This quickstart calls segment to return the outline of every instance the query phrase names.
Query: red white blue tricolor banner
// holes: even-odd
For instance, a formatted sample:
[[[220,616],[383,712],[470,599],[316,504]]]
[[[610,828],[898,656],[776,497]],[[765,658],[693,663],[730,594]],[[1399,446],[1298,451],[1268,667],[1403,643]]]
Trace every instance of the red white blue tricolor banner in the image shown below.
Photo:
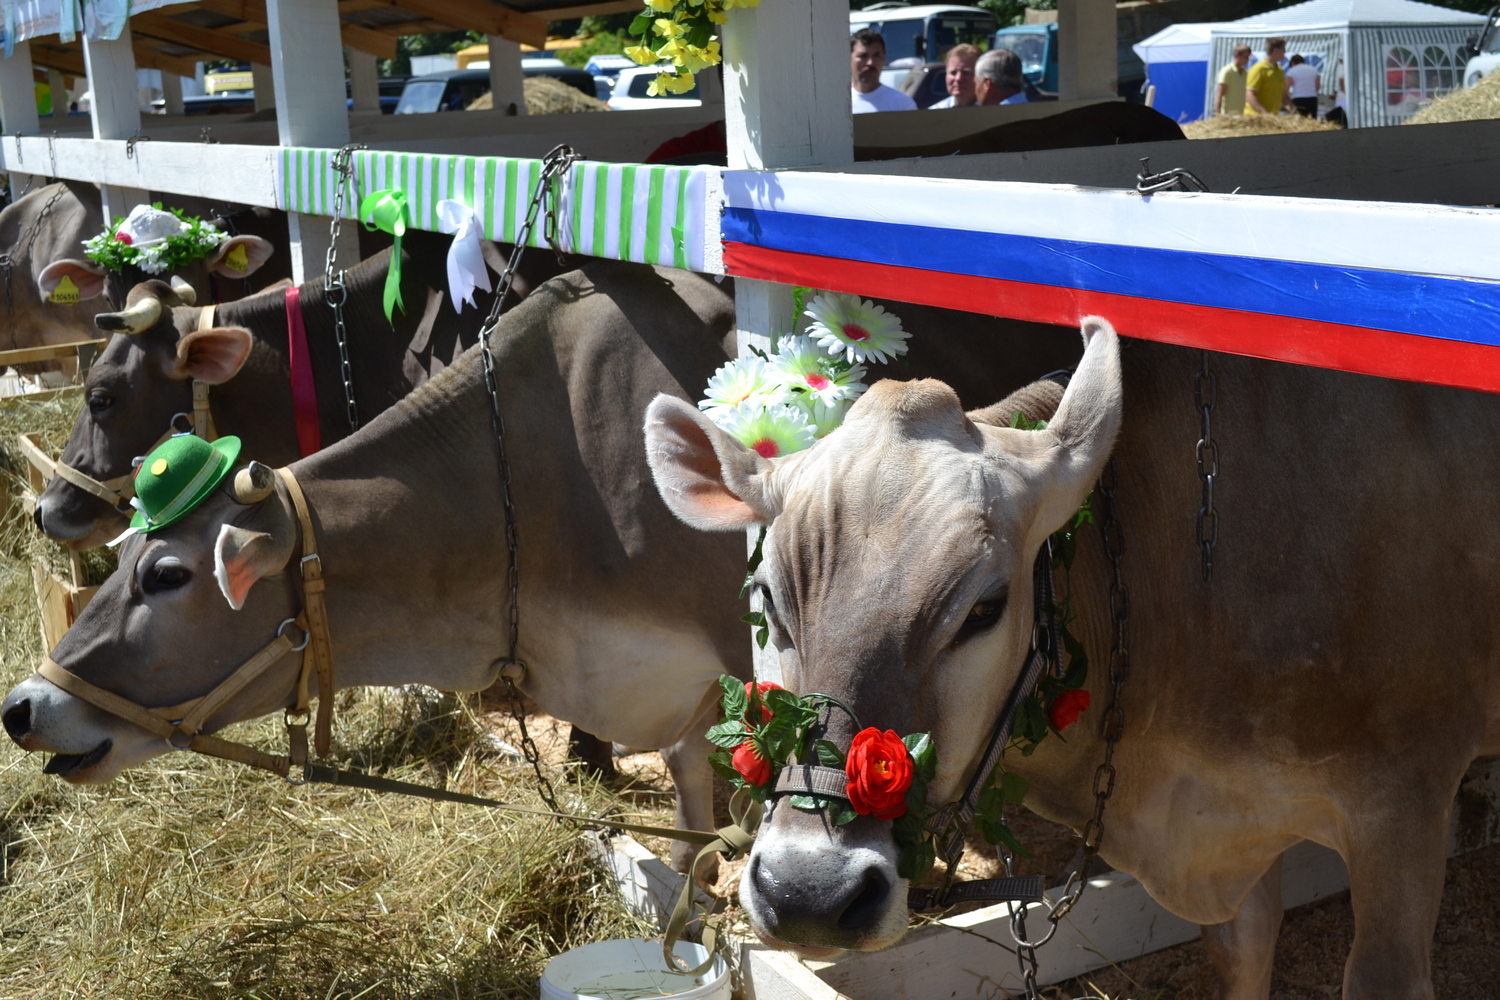
[[[727,171],[723,176],[723,269],[731,275],[1041,322],[1072,325],[1090,313],[1104,316],[1127,336],[1366,374],[1500,392],[1500,210],[1299,198],[1120,191],[1057,185],[822,173]]]

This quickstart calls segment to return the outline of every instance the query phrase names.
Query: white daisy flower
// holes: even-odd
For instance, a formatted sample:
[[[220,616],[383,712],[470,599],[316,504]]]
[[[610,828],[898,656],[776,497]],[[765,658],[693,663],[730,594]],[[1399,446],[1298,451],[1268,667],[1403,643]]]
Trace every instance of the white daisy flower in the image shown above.
[[[802,394],[796,398],[796,405],[802,410],[813,428],[816,439],[822,439],[843,423],[844,418],[854,401],[854,397],[845,398],[827,402],[813,395]],[[861,391],[866,387],[859,385]]]
[[[698,403],[700,409],[711,412],[717,409],[732,409],[750,401],[776,394],[777,386],[768,376],[765,363],[760,357],[750,356],[733,360],[718,369],[708,382],[705,398]]]
[[[815,297],[804,313],[813,320],[807,331],[829,355],[845,355],[850,363],[872,361],[883,363],[907,352],[906,341],[910,335],[901,328],[899,319],[871,301],[861,300],[858,296],[835,293],[822,293]]]
[[[716,424],[747,447],[766,458],[781,457],[807,448],[816,442],[815,431],[801,407],[780,403],[766,404],[751,402],[734,409],[718,408],[709,413]]]
[[[798,390],[787,394],[793,399],[810,395],[826,403],[854,399],[867,388],[860,380],[867,370],[861,365],[845,366],[824,354],[810,336],[784,336],[778,341],[777,353],[769,360],[768,377],[777,384],[789,390]]]

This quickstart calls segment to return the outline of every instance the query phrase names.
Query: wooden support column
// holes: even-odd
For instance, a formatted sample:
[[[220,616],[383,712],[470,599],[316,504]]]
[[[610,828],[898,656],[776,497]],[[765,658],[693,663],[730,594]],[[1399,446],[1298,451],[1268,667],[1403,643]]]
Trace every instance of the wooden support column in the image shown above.
[[[185,111],[182,89],[182,77],[172,72],[162,70],[162,88],[164,104],[164,111],[166,115],[183,115]]]
[[[342,49],[337,0],[268,0],[267,9],[279,139],[282,146],[341,147],[350,141],[342,59],[336,56]],[[288,213],[294,280],[300,284],[322,273],[329,236],[329,226],[326,218]],[[338,259],[343,266],[352,266],[358,259],[356,226],[344,225]]]
[[[1059,92],[1060,100],[1108,98],[1118,96],[1118,56],[1116,47],[1117,15],[1114,0],[1058,0]]]
[[[725,112],[729,169],[773,169],[852,162],[853,141],[850,91],[848,5],[841,0],[777,0],[772,4],[732,10],[723,31],[724,66],[722,96]],[[786,333],[793,318],[791,289],[787,286],[736,278],[735,296],[739,351],[743,356],[751,345],[766,350],[773,334]],[[780,682],[780,666],[774,648],[754,649],[757,677]],[[748,546],[753,547],[757,529],[749,531]],[[752,606],[758,611],[758,598],[752,598]]]
[[[513,106],[515,115],[520,116],[529,114],[524,95],[524,78],[521,66],[521,56],[519,44],[502,36],[492,34],[487,36],[489,51],[489,75],[494,109],[503,112]]]
[[[37,135],[40,129],[34,94],[34,75],[29,42],[21,41],[14,44],[12,55],[8,58],[0,57],[0,122],[6,135]],[[32,175],[12,170],[9,179],[12,198],[29,185],[35,186],[44,182],[41,177],[33,179]]]
[[[277,88],[274,81],[274,75],[270,66],[258,63],[252,63],[251,68],[254,93],[254,111],[261,111],[275,108]]]
[[[67,116],[70,97],[65,81],[63,73],[55,68],[47,69],[48,83],[51,92],[53,103],[53,113],[54,119]]]
[[[91,94],[91,113],[93,136],[96,140],[123,140],[136,135],[141,129],[136,69],[130,30],[128,26],[116,40],[93,40],[83,36],[84,57]],[[104,218],[108,220],[129,214],[135,206],[149,201],[148,193],[140,189],[101,185]]]
[[[351,96],[353,103],[352,111],[357,114],[380,113],[377,57],[373,54],[351,47],[346,49],[350,73]]]

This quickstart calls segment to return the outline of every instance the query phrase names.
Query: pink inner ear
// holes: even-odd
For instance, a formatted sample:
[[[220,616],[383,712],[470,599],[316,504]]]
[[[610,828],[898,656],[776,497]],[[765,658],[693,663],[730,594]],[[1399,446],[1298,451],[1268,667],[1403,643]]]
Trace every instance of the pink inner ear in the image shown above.
[[[232,607],[236,610],[241,609],[249,591],[259,578],[248,560],[243,558],[224,563],[224,571],[222,581],[227,591],[227,596]]]
[[[221,384],[236,376],[250,353],[251,337],[247,330],[235,328],[215,328],[190,333],[179,340],[177,347],[176,371],[180,377],[189,377],[214,385]]]
[[[704,530],[730,530],[747,527],[761,522],[755,511],[724,485],[720,461],[706,432],[692,417],[670,406],[653,406],[649,433],[651,466],[663,499],[676,515],[691,526]]]

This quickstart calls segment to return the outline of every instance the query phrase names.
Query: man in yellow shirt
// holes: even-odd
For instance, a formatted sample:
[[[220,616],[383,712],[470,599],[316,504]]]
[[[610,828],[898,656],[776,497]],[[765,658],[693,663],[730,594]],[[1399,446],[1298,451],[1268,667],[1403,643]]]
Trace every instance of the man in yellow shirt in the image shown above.
[[[1277,37],[1268,40],[1266,57],[1250,68],[1246,81],[1246,115],[1264,114],[1273,115],[1280,113],[1285,102],[1286,86],[1285,75],[1279,64],[1285,55],[1286,43],[1284,39]]]
[[[1223,67],[1218,76],[1214,114],[1243,114],[1245,110],[1247,77],[1246,70],[1251,52],[1249,45],[1240,44],[1234,48],[1232,62]]]

